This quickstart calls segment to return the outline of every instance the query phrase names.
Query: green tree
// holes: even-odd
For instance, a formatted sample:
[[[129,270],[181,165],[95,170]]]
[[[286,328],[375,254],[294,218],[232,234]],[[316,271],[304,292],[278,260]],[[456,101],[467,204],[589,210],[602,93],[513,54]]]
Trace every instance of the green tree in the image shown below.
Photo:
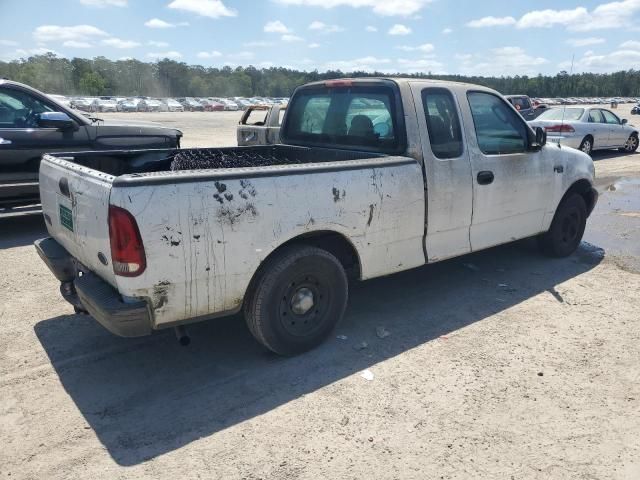
[[[98,73],[94,72],[88,72],[80,79],[80,83],[79,87],[81,92],[89,95],[96,96],[101,95],[105,88],[105,81]]]

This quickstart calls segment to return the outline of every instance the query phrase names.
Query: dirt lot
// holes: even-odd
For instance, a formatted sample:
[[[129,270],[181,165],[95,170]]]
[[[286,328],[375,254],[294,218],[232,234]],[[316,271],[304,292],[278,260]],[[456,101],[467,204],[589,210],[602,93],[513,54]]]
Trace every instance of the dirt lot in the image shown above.
[[[38,215],[0,220],[0,477],[15,479],[93,478],[406,479],[639,479],[640,471],[640,156],[607,152],[594,155],[602,197],[588,225],[586,241],[572,258],[554,261],[539,255],[531,242],[526,241],[353,286],[349,309],[333,340],[306,355],[285,360],[267,353],[252,339],[241,318],[233,317],[191,327],[192,346],[179,347],[172,332],[130,340],[113,337],[89,317],[75,315],[58,294],[58,284],[37,256],[30,243],[46,233]],[[186,146],[234,144],[238,113],[194,113],[186,114],[133,114],[125,118],[155,120],[184,129]],[[391,335],[379,339],[375,328],[384,327]],[[366,369],[374,376],[370,381],[361,376]],[[356,349],[364,340],[368,348]]]

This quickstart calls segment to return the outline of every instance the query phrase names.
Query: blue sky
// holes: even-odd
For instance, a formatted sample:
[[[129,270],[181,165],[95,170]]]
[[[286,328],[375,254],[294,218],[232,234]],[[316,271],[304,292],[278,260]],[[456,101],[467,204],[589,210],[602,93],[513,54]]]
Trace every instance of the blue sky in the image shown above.
[[[253,65],[259,67],[282,66],[304,70],[353,69],[393,72],[422,72],[491,75],[554,74],[561,70],[569,70],[575,54],[574,71],[605,72],[640,68],[640,0],[597,1],[451,0],[0,0],[0,59],[9,60],[51,50],[61,56],[90,58],[100,55],[113,59],[132,58],[149,61],[164,57],[206,66]]]

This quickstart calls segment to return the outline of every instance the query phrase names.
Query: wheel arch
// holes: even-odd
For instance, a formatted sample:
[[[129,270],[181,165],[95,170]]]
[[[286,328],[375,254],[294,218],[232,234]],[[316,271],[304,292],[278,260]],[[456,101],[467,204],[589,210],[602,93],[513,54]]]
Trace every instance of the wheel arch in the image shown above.
[[[578,194],[584,198],[587,209],[588,215],[590,215],[597,201],[597,193],[589,180],[585,179],[581,179],[574,182],[567,190],[558,204],[558,208],[567,198],[573,194]]]

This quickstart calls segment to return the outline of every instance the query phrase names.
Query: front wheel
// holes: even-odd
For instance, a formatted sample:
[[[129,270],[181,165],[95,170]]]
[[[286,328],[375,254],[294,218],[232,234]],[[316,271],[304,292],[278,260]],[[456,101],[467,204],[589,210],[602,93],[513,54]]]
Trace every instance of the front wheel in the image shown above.
[[[631,134],[624,146],[621,150],[627,153],[633,153],[637,150],[639,146],[639,142],[638,135],[636,134]]]
[[[295,245],[286,248],[271,257],[260,270],[253,282],[244,306],[244,311],[247,324],[254,337],[267,348],[280,355],[292,355],[304,352],[317,346],[328,337],[342,317],[346,307],[348,295],[348,281],[343,267],[336,257],[327,251],[314,247],[302,245]]]
[[[566,257],[575,252],[582,239],[586,225],[587,211],[585,200],[579,194],[573,194],[562,201],[555,213],[550,229],[545,233],[538,237],[541,249],[545,254],[555,257]]]

